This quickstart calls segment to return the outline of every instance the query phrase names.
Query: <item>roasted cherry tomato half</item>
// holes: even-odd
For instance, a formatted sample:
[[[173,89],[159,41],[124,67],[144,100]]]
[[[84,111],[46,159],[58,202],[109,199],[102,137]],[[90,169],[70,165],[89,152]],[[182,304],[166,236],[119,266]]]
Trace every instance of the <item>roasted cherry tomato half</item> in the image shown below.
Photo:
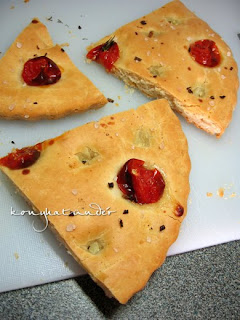
[[[117,178],[117,182],[120,189],[123,193],[128,199],[140,204],[145,204],[154,203],[158,201],[161,197],[163,193],[165,187],[165,183],[163,178],[160,172],[156,168],[152,169],[149,169],[144,166],[145,162],[141,160],[135,159],[130,159],[123,166],[118,174]]]
[[[202,40],[200,40],[190,45],[189,50],[190,54],[195,61],[200,64],[207,67],[215,67],[220,64],[221,56],[218,48],[214,41],[206,39]]]
[[[61,77],[61,72],[59,68],[52,60],[45,56],[41,56],[28,60],[24,65],[24,66],[22,74],[23,79],[26,84],[30,86],[39,86],[53,84],[57,82],[58,82]]]
[[[115,38],[110,38],[107,42],[96,47],[89,51],[86,57],[89,59],[93,60],[103,65],[107,71],[111,71],[115,62],[117,61],[120,55],[119,52],[119,48],[117,43],[113,40]]]
[[[41,144],[37,144],[36,146],[31,147],[27,147],[20,149],[16,149],[15,151],[0,159],[0,165],[6,166],[10,169],[14,170],[19,169],[23,169],[28,167],[32,165],[37,161],[40,156],[41,150]]]

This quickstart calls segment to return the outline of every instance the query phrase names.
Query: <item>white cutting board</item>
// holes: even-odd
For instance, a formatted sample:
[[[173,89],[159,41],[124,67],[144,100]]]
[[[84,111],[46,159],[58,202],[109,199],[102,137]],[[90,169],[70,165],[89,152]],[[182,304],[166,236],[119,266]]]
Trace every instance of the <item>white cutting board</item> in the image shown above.
[[[0,0],[0,51],[4,53],[21,30],[36,16],[47,25],[54,42],[59,44],[68,42],[70,46],[65,48],[73,61],[95,84],[106,96],[115,100],[114,104],[109,103],[102,109],[53,121],[42,121],[34,123],[19,121],[0,121],[0,156],[4,156],[14,147],[20,148],[58,135],[67,130],[92,120],[96,120],[105,115],[122,111],[145,103],[149,100],[137,91],[127,91],[122,82],[105,73],[102,67],[95,64],[87,65],[84,60],[86,46],[106,35],[127,22],[142,16],[166,3],[166,0],[117,1],[105,0],[80,1],[74,0],[63,1],[55,0],[31,0],[26,3],[22,0],[16,1]],[[178,239],[169,251],[169,255],[176,254],[233,240],[240,239],[240,170],[239,166],[240,150],[240,105],[239,101],[232,122],[220,141],[210,136],[181,120],[182,125],[189,142],[189,150],[192,162],[191,185],[188,214],[184,222]],[[42,233],[34,232],[32,224],[38,229],[42,226],[38,217],[26,216],[11,216],[10,211],[11,207],[19,212],[29,208],[8,180],[0,174],[0,292],[44,283],[76,276],[84,272],[48,230]],[[184,0],[183,2],[200,17],[209,23],[224,39],[232,49],[236,60],[240,62],[240,41],[237,36],[240,31],[239,19],[240,7],[240,0],[206,0],[196,1]],[[217,193],[220,188],[224,188],[224,197],[219,197]],[[211,192],[213,197],[207,197],[207,192]],[[50,16],[52,21],[46,21]],[[63,23],[57,22],[59,18]],[[79,24],[82,29],[78,29]]]

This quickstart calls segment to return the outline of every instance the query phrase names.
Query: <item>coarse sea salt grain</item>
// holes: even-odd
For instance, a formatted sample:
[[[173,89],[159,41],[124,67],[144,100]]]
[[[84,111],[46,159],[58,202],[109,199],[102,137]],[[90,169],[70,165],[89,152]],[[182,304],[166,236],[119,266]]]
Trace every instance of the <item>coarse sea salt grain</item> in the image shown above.
[[[151,237],[147,237],[147,242],[150,243],[151,243]]]
[[[74,189],[73,188],[72,193],[73,195],[77,195],[78,194],[78,190]]]
[[[231,56],[231,52],[229,50],[227,53],[228,58],[229,57]]]
[[[15,104],[11,104],[8,108],[11,112],[15,107]]]
[[[99,128],[99,124],[97,123],[95,123],[94,126],[96,129]]]
[[[221,79],[223,79],[223,80],[227,77],[225,75],[221,75]]]
[[[68,226],[67,224],[66,230],[67,232],[71,232],[76,229],[76,226],[73,224],[69,224]]]
[[[117,254],[118,250],[117,248],[113,248],[113,249]]]
[[[193,39],[191,37],[187,37],[187,41],[191,41]]]
[[[22,43],[18,42],[16,44],[17,48],[22,48]]]
[[[30,116],[26,114],[24,117],[24,118],[28,119],[29,117]]]
[[[210,102],[209,100],[209,105],[214,106],[215,104],[213,100],[211,100]]]

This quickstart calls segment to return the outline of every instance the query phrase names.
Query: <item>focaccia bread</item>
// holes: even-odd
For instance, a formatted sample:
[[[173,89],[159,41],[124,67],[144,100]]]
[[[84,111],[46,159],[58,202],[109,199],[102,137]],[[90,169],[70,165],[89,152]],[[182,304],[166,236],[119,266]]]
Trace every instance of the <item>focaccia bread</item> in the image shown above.
[[[102,106],[108,102],[103,95],[86,76],[82,74],[72,62],[64,50],[59,46],[53,44],[47,29],[36,17],[31,22],[16,39],[7,51],[0,61],[0,118],[12,119],[35,120],[44,118],[53,119],[63,117],[69,114],[80,112],[92,108],[97,108]],[[52,60],[58,67],[61,72],[61,77],[57,83],[37,86],[28,85],[23,79],[22,74],[25,64],[28,60],[37,58],[38,57],[46,57]]]
[[[172,111],[167,101],[163,99],[150,102],[136,109],[105,117],[97,122],[91,122],[67,132],[57,138],[45,141],[34,146],[18,150],[0,159],[0,168],[12,181],[31,205],[38,212],[42,212],[46,209],[52,213],[57,212],[62,215],[48,215],[49,224],[77,261],[104,290],[108,296],[113,296],[121,303],[126,303],[131,296],[143,288],[152,274],[164,261],[169,247],[177,238],[180,226],[187,212],[187,200],[189,192],[189,182],[190,162],[187,142],[179,121]],[[125,170],[124,164],[130,160],[137,165],[144,160],[144,167],[132,167],[131,178],[127,177],[128,188],[134,188],[136,199],[124,193],[120,187]],[[161,189],[160,197],[156,199],[158,185]],[[161,177],[160,185],[157,176]]]
[[[123,26],[98,42],[88,47],[87,57],[105,65],[106,69],[129,85],[137,88],[150,97],[157,98],[166,98],[173,109],[181,114],[189,122],[211,134],[220,137],[230,123],[237,99],[238,79],[238,68],[230,49],[220,36],[207,24],[190,11],[179,1],[175,0],[152,12],[138,19]],[[96,46],[100,46],[95,50]]]

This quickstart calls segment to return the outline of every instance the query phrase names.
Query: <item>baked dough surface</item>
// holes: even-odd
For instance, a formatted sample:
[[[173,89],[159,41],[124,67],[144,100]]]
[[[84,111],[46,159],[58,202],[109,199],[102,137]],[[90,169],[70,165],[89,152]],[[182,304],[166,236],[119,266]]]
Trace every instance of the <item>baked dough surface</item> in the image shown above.
[[[67,132],[60,136],[42,143],[41,157],[29,168],[30,172],[24,175],[22,170],[12,170],[0,165],[1,170],[10,178],[34,209],[39,212],[48,209],[52,214],[57,210],[60,214],[64,208],[67,215],[48,216],[49,224],[75,258],[98,284],[109,294],[113,296],[122,303],[126,303],[131,296],[145,286],[152,273],[164,262],[168,249],[178,236],[180,225],[187,212],[187,202],[189,191],[189,182],[190,162],[187,142],[178,119],[172,111],[167,101],[163,99],[150,102],[133,111],[133,109],[103,118],[97,122],[92,122]],[[116,176],[123,165],[131,158],[141,159],[157,168],[163,175],[166,186],[162,197],[157,203],[140,205],[125,199],[116,182]],[[69,216],[70,211],[84,213],[88,211],[94,214],[98,206],[107,211],[116,211],[106,216],[79,215]],[[176,216],[175,212],[178,205],[184,207],[184,214],[180,217]],[[109,188],[108,183],[114,183],[113,188]],[[128,214],[123,214],[124,210],[128,210]],[[160,231],[161,225],[166,228]]]
[[[72,62],[64,50],[58,45],[53,45],[51,38],[46,27],[35,17],[30,24],[22,31],[7,51],[0,61],[0,118],[12,119],[35,120],[46,118],[53,119],[63,117],[69,114],[81,112],[91,108],[97,108],[102,106],[108,102],[103,95],[84,74],[83,75]],[[29,86],[25,84],[22,78],[22,71],[25,62],[37,56],[42,56],[45,55],[56,63],[60,69],[62,74],[61,78],[56,84],[41,86]]]
[[[120,49],[120,57],[115,63],[111,72],[128,84],[139,89],[149,97],[158,98],[167,98],[172,108],[181,114],[190,122],[209,133],[220,137],[230,123],[237,100],[238,80],[238,68],[230,49],[220,36],[206,23],[189,10],[180,2],[180,1],[175,0],[152,12],[136,20],[125,25],[87,48],[87,51],[113,37]],[[219,49],[221,56],[221,64],[213,68],[205,67],[193,60],[188,51],[190,44],[203,39],[213,40]]]

